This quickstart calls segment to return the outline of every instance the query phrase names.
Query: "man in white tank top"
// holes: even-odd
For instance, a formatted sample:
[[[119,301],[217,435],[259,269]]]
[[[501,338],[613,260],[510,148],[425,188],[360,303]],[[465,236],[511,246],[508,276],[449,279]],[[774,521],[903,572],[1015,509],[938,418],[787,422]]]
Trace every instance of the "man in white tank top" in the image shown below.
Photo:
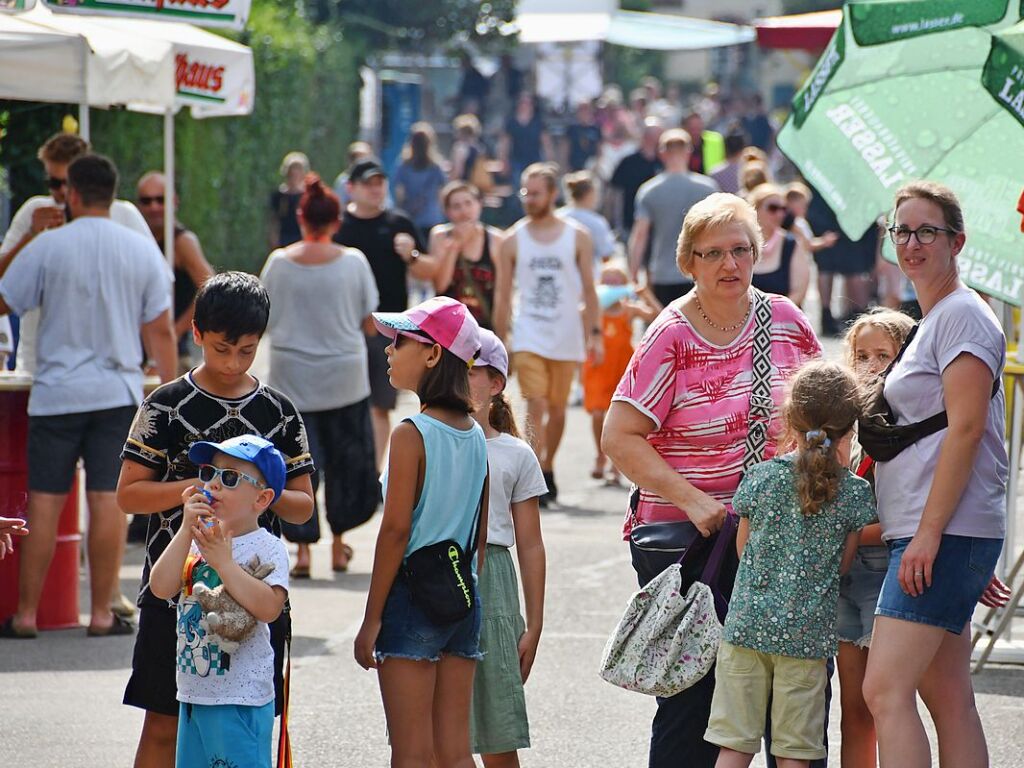
[[[592,243],[589,234],[578,224],[554,216],[558,185],[557,173],[552,165],[537,163],[523,171],[521,193],[526,216],[512,227],[499,252],[504,266],[497,274],[494,323],[496,334],[507,340],[511,316],[512,339],[509,345],[522,394],[527,400],[527,436],[541,464],[549,491],[542,504],[554,501],[558,493],[553,478],[553,461],[564,431],[566,409],[576,368],[589,355],[599,362],[604,356],[597,298],[593,282]],[[519,292],[514,317],[512,311],[513,280]]]

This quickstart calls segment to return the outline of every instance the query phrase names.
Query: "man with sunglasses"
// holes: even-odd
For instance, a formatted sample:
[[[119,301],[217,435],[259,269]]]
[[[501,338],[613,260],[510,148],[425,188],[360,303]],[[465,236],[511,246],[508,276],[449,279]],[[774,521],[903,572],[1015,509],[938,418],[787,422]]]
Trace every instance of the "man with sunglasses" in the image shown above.
[[[57,133],[49,138],[39,149],[36,157],[42,162],[50,194],[31,197],[21,206],[14,216],[0,246],[0,278],[20,252],[42,232],[63,226],[69,220],[67,171],[70,163],[78,157],[89,152],[90,144],[78,135],[67,133]],[[36,342],[39,320],[39,310],[31,310],[20,318],[20,335],[17,351],[17,370],[31,374],[36,374]],[[132,203],[118,199],[110,206],[110,220],[148,237],[152,237],[144,219]]]
[[[173,234],[174,304],[173,308],[175,337],[178,341],[179,369],[182,373],[192,365],[191,353],[193,348],[190,342],[191,326],[195,308],[195,299],[198,288],[216,272],[205,257],[197,235],[175,220]],[[168,212],[165,176],[157,171],[149,171],[142,176],[137,185],[137,198],[139,207],[151,233],[163,251],[165,218]],[[170,210],[175,219],[179,201],[175,192]]]
[[[631,278],[636,283],[649,241],[651,245],[649,259],[646,267],[647,281],[659,302],[665,306],[686,293],[693,287],[693,283],[682,279],[676,263],[677,240],[686,214],[693,205],[719,190],[718,184],[707,176],[689,171],[693,143],[688,133],[680,128],[664,131],[659,140],[659,155],[665,170],[640,187],[636,195],[636,216],[628,246]]]

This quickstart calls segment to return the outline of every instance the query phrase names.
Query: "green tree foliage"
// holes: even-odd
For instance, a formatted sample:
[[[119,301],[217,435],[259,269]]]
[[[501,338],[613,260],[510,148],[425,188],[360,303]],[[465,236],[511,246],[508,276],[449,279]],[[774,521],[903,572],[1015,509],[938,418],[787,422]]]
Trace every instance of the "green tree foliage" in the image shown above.
[[[624,95],[628,97],[628,92],[637,86],[642,78],[649,75],[661,77],[664,71],[665,53],[661,51],[640,49],[609,44],[605,46],[604,61],[605,78],[607,82],[617,84],[624,89]],[[620,6],[623,10],[634,11],[652,11],[652,0],[621,0]]]
[[[329,183],[345,165],[347,144],[356,136],[359,108],[358,61],[362,50],[335,26],[316,26],[270,0],[255,0],[247,30],[238,39],[253,48],[256,77],[255,107],[252,116],[195,120],[184,110],[175,119],[177,186],[181,200],[179,219],[198,234],[210,261],[217,267],[258,271],[268,253],[269,195],[281,180],[278,171],[283,155],[293,149],[308,154],[312,165]],[[133,199],[136,180],[147,170],[163,168],[162,118],[116,110],[93,110],[91,133],[95,150],[113,157],[121,173],[120,196]],[[34,155],[39,144],[61,127],[61,116],[75,108],[64,105],[36,105],[0,101],[0,110],[10,113],[1,161],[9,168],[15,206],[32,194],[44,194],[43,173]]]
[[[783,0],[783,4],[784,14],[796,14],[827,10],[832,10],[840,8],[844,5],[843,0]]]
[[[500,26],[514,17],[515,0],[432,0],[428,2],[416,2],[412,0],[307,0],[311,16],[319,21],[340,21],[346,29],[357,29],[370,48],[399,45],[412,46],[416,52],[429,53],[455,40],[496,38]]]

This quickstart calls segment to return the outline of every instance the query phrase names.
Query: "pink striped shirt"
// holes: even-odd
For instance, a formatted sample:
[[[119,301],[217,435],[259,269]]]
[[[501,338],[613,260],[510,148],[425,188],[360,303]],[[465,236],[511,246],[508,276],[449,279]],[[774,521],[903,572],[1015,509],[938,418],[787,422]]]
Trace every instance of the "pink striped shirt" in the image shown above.
[[[670,304],[647,330],[612,400],[627,402],[654,421],[656,427],[646,438],[664,460],[695,487],[728,506],[741,478],[752,382],[754,322],[753,313],[737,339],[725,348],[711,343],[699,334],[680,310]],[[822,348],[805,316],[786,296],[770,295],[772,314],[772,392],[775,403],[763,460],[773,457],[782,427],[780,408],[783,402],[785,382],[804,362],[820,356]],[[685,519],[685,513],[650,490],[642,489],[637,514],[639,522],[655,522]],[[628,535],[632,525],[628,513],[623,534]]]

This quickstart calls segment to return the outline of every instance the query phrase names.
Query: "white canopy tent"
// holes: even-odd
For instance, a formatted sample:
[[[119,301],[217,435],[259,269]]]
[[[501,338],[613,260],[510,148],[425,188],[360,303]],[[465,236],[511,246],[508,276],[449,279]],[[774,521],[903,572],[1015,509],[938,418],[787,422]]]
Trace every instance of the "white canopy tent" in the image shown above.
[[[0,98],[80,103],[82,135],[89,138],[88,108],[119,105],[131,110],[164,115],[164,171],[168,190],[174,190],[174,113],[186,105],[194,118],[249,114],[253,110],[255,79],[251,49],[184,23],[54,14],[39,3],[34,9],[18,14],[0,14]],[[164,246],[169,263],[173,261],[173,216],[165,220]],[[9,38],[13,45],[1,44]]]
[[[520,0],[514,26],[518,29],[520,42],[529,43],[576,42],[595,40],[631,47],[658,50],[695,50],[748,43],[756,40],[756,31],[751,27],[669,14],[624,11],[619,8],[617,0],[562,0],[555,5],[547,0]]]

